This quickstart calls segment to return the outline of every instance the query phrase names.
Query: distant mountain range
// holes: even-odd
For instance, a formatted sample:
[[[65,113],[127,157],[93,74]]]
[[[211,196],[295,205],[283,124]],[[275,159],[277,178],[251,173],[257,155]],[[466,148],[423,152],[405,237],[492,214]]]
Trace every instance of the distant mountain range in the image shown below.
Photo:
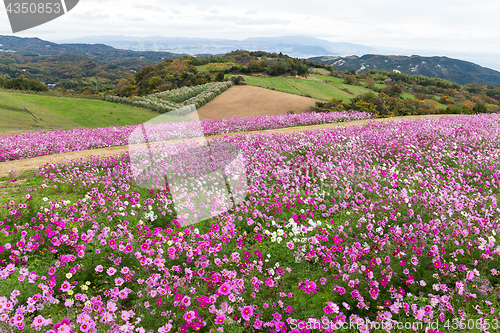
[[[312,37],[302,36],[260,37],[250,38],[242,40],[192,38],[170,37],[154,36],[142,38],[121,35],[119,36],[94,36],[62,41],[65,43],[97,43],[109,45],[119,49],[161,51],[166,51],[174,53],[191,54],[223,54],[240,49],[251,51],[281,52],[293,57],[305,58],[313,56],[338,55],[360,55],[372,52],[376,49],[367,46],[349,43],[332,42]]]
[[[153,62],[158,62],[167,57],[174,57],[179,55],[168,52],[156,52],[146,51],[140,52],[129,50],[124,50],[115,48],[108,45],[100,44],[86,44],[82,43],[66,44],[59,44],[47,41],[37,38],[23,38],[12,36],[4,36],[0,35],[0,52],[6,54],[11,53],[21,55],[47,55],[70,54],[79,54],[91,56],[93,59],[101,61],[109,61],[117,58],[134,57],[147,59]]]
[[[168,37],[154,36],[140,39],[136,37],[126,36],[104,36],[84,37],[59,44],[42,40],[38,38],[22,38],[10,36],[0,36],[0,52],[29,55],[84,54],[97,61],[116,62],[116,58],[122,58],[120,65],[136,69],[142,66],[153,64],[167,57],[174,57],[184,54],[197,55],[223,54],[240,49],[251,51],[281,52],[290,56],[300,58],[308,58],[315,61],[332,64],[341,71],[352,69],[359,72],[375,69],[443,78],[460,84],[473,83],[500,85],[500,72],[480,66],[471,62],[440,56],[427,57],[421,56],[397,56],[375,55],[380,50],[358,44],[333,42],[306,36],[259,37],[251,38],[240,41],[236,40]],[[130,59],[126,65],[123,59]]]
[[[180,54],[199,55],[219,55],[240,49],[255,51],[280,52],[296,58],[306,58],[318,56],[350,56],[354,55],[361,56],[366,54],[399,55],[409,56],[415,54],[423,56],[444,56],[471,61],[496,70],[500,70],[500,55],[483,50],[465,49],[461,51],[417,50],[398,48],[390,48],[382,46],[367,46],[358,44],[339,42],[331,42],[327,40],[301,35],[273,37],[258,37],[241,40],[198,38],[170,37],[156,36],[140,37],[117,35],[108,35],[106,36],[91,36],[68,40],[58,41],[62,43],[78,43],[105,44],[120,49],[140,51],[162,51]]]
[[[372,69],[399,72],[406,74],[413,74],[441,78],[462,84],[472,83],[500,85],[500,72],[466,61],[444,57],[403,56],[389,56],[368,54],[360,57],[356,56],[342,57],[319,57],[309,58],[311,60],[332,65],[341,71],[352,69],[358,72],[365,72]]]

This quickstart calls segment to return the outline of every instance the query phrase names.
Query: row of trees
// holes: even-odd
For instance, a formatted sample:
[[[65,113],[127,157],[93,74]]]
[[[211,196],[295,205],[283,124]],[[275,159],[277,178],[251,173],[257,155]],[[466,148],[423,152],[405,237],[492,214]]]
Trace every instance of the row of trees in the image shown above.
[[[9,79],[5,79],[0,76],[0,87],[7,89],[17,90],[32,91],[39,92],[44,91],[48,91],[47,86],[38,80],[34,79],[21,78]]]
[[[308,60],[293,58],[287,55],[280,53],[271,53],[263,51],[252,51],[238,50],[228,53],[223,57],[213,58],[209,58],[212,63],[220,62],[230,63],[234,63],[233,67],[223,69],[225,73],[239,74],[262,73],[272,76],[286,75],[304,75],[308,73],[309,67],[326,68],[330,70],[332,66],[313,62]],[[193,59],[191,63],[199,63],[200,59]]]
[[[224,81],[224,74],[200,73],[192,63],[191,59],[183,57],[176,59],[167,59],[154,66],[147,66],[138,71],[131,79],[122,79],[113,90],[112,93],[122,97],[128,97],[133,95],[138,96],[143,96],[152,93],[160,92],[187,86],[199,85],[216,81]]]
[[[337,112],[345,110],[353,110],[369,112],[376,114],[381,117],[416,115],[429,114],[437,114],[441,112],[437,107],[438,103],[436,101],[428,99],[422,101],[414,98],[406,99],[402,99],[397,96],[390,96],[384,93],[376,94],[371,91],[355,97],[346,103],[336,99],[332,99],[328,102],[317,102],[315,107],[310,108],[314,112]]]
[[[499,111],[488,109],[483,103],[468,104],[466,103],[462,106],[450,106],[444,109],[438,107],[437,101],[430,99],[425,99],[421,100],[416,98],[402,99],[396,96],[392,96],[382,93],[377,94],[369,92],[353,98],[349,102],[345,103],[337,99],[332,99],[328,102],[317,102],[315,107],[311,107],[311,112],[338,112],[346,110],[353,110],[369,112],[376,114],[380,117],[405,116],[413,115],[436,114],[471,114],[495,112]]]

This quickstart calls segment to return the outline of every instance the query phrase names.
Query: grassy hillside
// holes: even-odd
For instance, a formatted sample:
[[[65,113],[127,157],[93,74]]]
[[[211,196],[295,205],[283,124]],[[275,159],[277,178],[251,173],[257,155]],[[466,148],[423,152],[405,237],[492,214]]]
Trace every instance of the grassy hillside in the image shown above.
[[[157,116],[157,112],[104,101],[42,94],[14,92],[0,89],[0,129],[38,128],[57,127],[69,128],[80,127],[103,127],[119,125],[139,124]],[[37,123],[29,113],[25,112],[22,106],[26,107],[42,122]],[[172,121],[179,121],[179,118],[172,117]]]
[[[280,91],[314,98],[327,101],[334,98],[347,102],[354,97],[371,90],[363,87],[344,84],[342,79],[337,78],[330,76],[314,74],[305,78],[271,77],[249,76],[243,75],[244,81],[248,85],[264,87]],[[231,75],[226,75],[226,77],[231,77]]]

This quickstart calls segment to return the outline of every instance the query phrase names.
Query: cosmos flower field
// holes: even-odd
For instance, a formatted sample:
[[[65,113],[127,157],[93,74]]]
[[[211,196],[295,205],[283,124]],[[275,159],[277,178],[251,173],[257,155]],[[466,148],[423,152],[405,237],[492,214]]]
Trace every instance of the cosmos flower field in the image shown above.
[[[214,139],[210,142],[238,146],[245,162],[246,192],[242,200],[226,201],[222,194],[225,185],[199,193],[196,172],[185,174],[174,185],[162,180],[155,168],[135,170],[128,154],[48,166],[29,176],[22,194],[4,203],[0,211],[0,332],[316,332],[330,332],[498,332],[500,300],[499,190],[500,186],[500,115],[477,115],[379,123],[289,134],[238,135]],[[183,192],[192,216],[178,216],[172,197],[174,188]],[[182,142],[162,148],[166,151],[197,148]],[[185,164],[192,155],[193,166],[205,156],[202,150],[178,161]],[[209,207],[218,213],[186,224]],[[162,154],[153,155],[149,165],[163,165]],[[9,180],[15,185],[22,177],[12,172]],[[425,329],[432,322],[440,327]],[[204,195],[204,203],[193,198]]]
[[[0,162],[68,152],[127,145],[131,133],[139,126],[148,126],[148,131],[156,141],[190,138],[200,136],[200,128],[205,136],[272,129],[285,128],[289,127],[343,122],[376,118],[372,113],[352,111],[332,113],[303,113],[256,117],[176,122],[163,122],[159,124],[152,124],[134,125],[89,129],[91,128],[81,128],[72,130],[31,132],[17,135],[0,136]]]

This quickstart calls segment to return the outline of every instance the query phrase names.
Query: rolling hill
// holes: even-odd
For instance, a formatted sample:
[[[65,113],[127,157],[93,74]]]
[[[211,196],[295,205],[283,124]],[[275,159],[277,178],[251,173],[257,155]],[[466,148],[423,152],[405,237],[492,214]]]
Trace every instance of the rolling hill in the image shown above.
[[[380,70],[397,72],[440,78],[461,84],[473,83],[500,85],[500,72],[465,61],[442,56],[426,57],[416,55],[412,56],[390,56],[369,54],[360,57],[356,56],[344,57],[315,57],[308,59],[322,63],[331,64],[341,71],[354,70],[359,73],[371,70]]]
[[[158,116],[157,112],[95,99],[89,99],[70,97],[65,97],[43,94],[16,92],[0,89],[0,130],[30,129],[63,128],[90,127],[101,127],[127,125],[139,124]],[[179,119],[172,117],[172,121],[181,121]],[[25,111],[25,106],[30,112]]]
[[[137,51],[116,49],[117,48],[102,44],[60,44],[54,43],[37,38],[23,38],[12,36],[8,36],[0,35],[0,48],[3,50],[14,51],[12,53],[22,55],[47,55],[70,54],[80,54],[89,56],[98,61],[112,61],[118,58],[137,58],[149,60],[148,65],[161,61],[164,58],[172,58],[179,55],[169,52],[159,52],[145,51],[141,52]]]

